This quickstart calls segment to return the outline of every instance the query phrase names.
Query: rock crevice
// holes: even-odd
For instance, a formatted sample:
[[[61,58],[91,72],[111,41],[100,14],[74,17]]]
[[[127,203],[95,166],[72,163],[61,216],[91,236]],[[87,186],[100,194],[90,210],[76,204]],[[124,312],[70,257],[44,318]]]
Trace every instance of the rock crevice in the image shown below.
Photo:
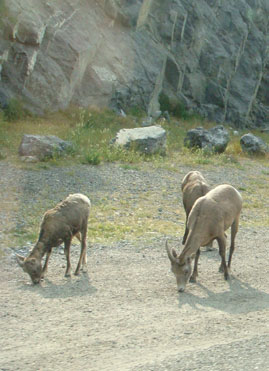
[[[269,125],[269,38],[268,33],[269,5],[267,0],[255,1],[241,0],[237,1],[189,0],[133,0],[128,2],[120,0],[87,1],[77,0],[75,4],[70,0],[63,2],[53,0],[46,4],[40,0],[10,0],[5,2],[4,16],[0,23],[0,98],[4,101],[11,97],[20,96],[31,111],[38,113],[66,108],[69,104],[107,106],[112,106],[116,96],[120,98],[120,108],[124,110],[131,106],[140,106],[149,113],[158,109],[158,98],[161,91],[174,102],[178,101],[191,110],[210,120],[233,123],[236,127],[264,127]]]

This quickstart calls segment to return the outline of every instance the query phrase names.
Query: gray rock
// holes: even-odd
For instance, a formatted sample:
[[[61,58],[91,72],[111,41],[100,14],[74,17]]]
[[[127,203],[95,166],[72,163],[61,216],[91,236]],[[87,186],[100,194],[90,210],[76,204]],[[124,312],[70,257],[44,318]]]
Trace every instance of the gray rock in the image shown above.
[[[120,112],[120,116],[125,117],[127,116],[125,112],[121,109]]]
[[[170,121],[170,116],[168,111],[164,111],[162,114],[163,119],[164,117],[169,123]]]
[[[262,154],[262,155],[269,152],[269,149],[267,144],[260,138],[250,133],[243,135],[240,140],[240,144],[243,151],[250,154],[258,154],[256,155]]]
[[[152,126],[148,127],[129,129],[121,129],[117,134],[113,141],[114,145],[122,146],[128,149],[134,149],[146,154],[154,154],[156,153],[165,154],[166,148],[166,131],[162,127],[158,126]]]
[[[20,156],[20,160],[23,162],[28,163],[35,163],[40,161],[38,157],[36,156]]]
[[[3,91],[9,92],[11,98],[20,96],[30,111],[38,113],[63,109],[72,104],[86,107],[90,105],[107,106],[126,112],[130,106],[139,106],[152,116],[159,110],[159,96],[162,91],[174,102],[181,102],[188,109],[218,123],[229,122],[238,128],[256,126],[261,128],[268,119],[269,91],[268,36],[269,0],[229,0],[223,1],[203,0],[129,1],[115,1],[109,0],[97,2],[79,0],[75,1],[10,0],[5,2],[5,17],[1,20],[0,35],[0,78]],[[6,98],[0,95],[0,104],[5,105]]]
[[[229,133],[221,124],[209,130],[207,130],[201,127],[194,129],[188,131],[186,136],[184,139],[184,145],[189,148],[200,148],[206,150],[210,152],[220,153],[224,152],[226,148],[229,141]]]
[[[153,120],[155,121],[159,119],[162,113],[161,110],[157,110],[153,112],[152,115]]]
[[[147,127],[152,126],[154,121],[152,117],[148,117],[144,119],[141,124],[142,127]]]
[[[20,144],[19,149],[19,155],[21,156],[21,160],[25,162],[33,162],[45,160],[46,158],[50,158],[56,155],[63,155],[68,149],[72,148],[72,143],[63,140],[55,136],[26,135],[24,135]]]

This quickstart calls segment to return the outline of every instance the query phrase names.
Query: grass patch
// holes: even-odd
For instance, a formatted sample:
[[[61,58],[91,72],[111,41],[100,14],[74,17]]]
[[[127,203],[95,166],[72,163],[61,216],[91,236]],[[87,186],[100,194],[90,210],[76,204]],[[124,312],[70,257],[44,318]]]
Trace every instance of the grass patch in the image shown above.
[[[129,150],[111,145],[112,140],[120,129],[125,128],[131,128],[135,127],[135,123],[131,117],[122,117],[109,110],[100,110],[96,109],[89,111],[81,108],[78,113],[78,121],[74,128],[69,133],[68,139],[73,142],[75,150],[74,154],[81,162],[96,165],[102,162],[110,162],[121,161],[129,163],[134,163],[142,161],[145,159],[145,155],[138,152]]]
[[[127,112],[127,114],[136,118],[141,119],[147,115],[145,111],[138,106],[132,106]]]
[[[203,121],[202,124],[197,117],[179,120],[173,118],[168,122],[161,120],[157,123],[163,126],[167,133],[167,156],[146,156],[133,150],[127,150],[109,145],[112,139],[121,128],[132,128],[138,126],[133,116],[121,117],[111,111],[94,108],[88,110],[82,109],[73,109],[44,116],[39,118],[32,116],[19,118],[16,122],[7,122],[2,114],[0,118],[0,158],[3,153],[3,159],[30,170],[39,171],[45,170],[53,166],[68,166],[80,163],[84,164],[95,165],[105,162],[118,162],[120,167],[126,171],[160,168],[172,172],[178,172],[180,182],[182,165],[184,167],[212,170],[217,167],[228,167],[232,170],[247,171],[249,167],[261,165],[262,169],[258,177],[250,177],[239,189],[243,194],[244,203],[242,225],[269,226],[268,207],[268,189],[269,173],[268,156],[261,158],[251,158],[242,152],[239,142],[241,136],[231,136],[231,140],[225,152],[221,154],[210,154],[200,150],[191,150],[183,146],[187,131],[201,125],[207,129],[214,127],[214,123]],[[167,197],[167,190],[160,189],[153,192],[140,193],[134,210],[129,207],[134,204],[133,195],[112,193],[104,199],[96,194],[89,224],[89,240],[93,242],[114,241],[121,239],[135,239],[141,236],[158,236],[169,235],[182,236],[185,223],[177,223],[186,219],[182,207],[178,205],[178,200],[171,200]],[[10,189],[10,198],[1,206],[7,216],[17,212],[21,215],[24,224],[20,226],[7,226],[7,246],[21,245],[27,242],[34,243],[38,237],[39,227],[43,213],[52,206],[50,199],[51,190],[44,188],[38,203],[29,207],[19,201],[15,205],[12,196],[14,192]],[[22,164],[18,158],[18,149],[23,134],[55,135],[65,140],[71,140],[75,147],[64,157],[56,157],[46,162],[41,162],[34,164]],[[263,140],[269,143],[269,134],[263,134]],[[12,179],[13,184],[19,184],[21,179]],[[72,168],[69,176],[74,177]],[[12,217],[8,218],[11,222]],[[169,214],[170,210],[173,216]]]
[[[134,203],[128,199],[131,195],[125,194],[124,200],[119,194],[115,193],[111,199],[104,199],[99,202],[94,204],[89,223],[89,239],[93,242],[114,242],[123,239],[134,240],[143,236],[148,235],[162,236],[167,233],[173,235],[179,235],[183,233],[184,226],[179,224],[174,220],[170,220],[163,216],[157,218],[160,205],[158,200],[161,200],[161,189],[158,194],[148,192],[144,195],[138,198],[135,209],[133,209],[129,206]]]
[[[239,156],[243,154],[243,152],[240,143],[240,137],[238,136],[231,136],[230,142],[229,142],[225,152],[226,153],[229,155],[234,156]]]
[[[262,174],[258,176],[249,176],[246,186],[238,190],[242,191],[243,201],[243,208],[242,215],[245,216],[241,219],[242,225],[250,227],[269,227],[269,219],[268,208],[269,204],[268,199],[268,186],[269,178],[268,174],[264,174],[260,173]],[[255,166],[256,161],[254,161],[253,166]]]
[[[191,150],[184,147],[184,139],[188,130],[201,126],[208,130],[216,124],[205,121],[201,122],[199,118],[195,117],[179,120],[172,118],[169,122],[162,120],[157,121],[167,132],[167,156],[165,157],[159,155],[149,156],[134,150],[129,150],[111,145],[111,141],[119,130],[123,128],[133,128],[139,126],[133,116],[120,117],[111,110],[98,108],[84,109],[71,108],[65,111],[47,115],[43,117],[21,117],[17,120],[8,123],[4,117],[0,117],[0,153],[4,154],[3,158],[7,157],[18,163],[18,150],[23,134],[55,135],[64,140],[72,141],[73,147],[65,157],[54,156],[54,158],[47,161],[48,166],[62,165],[68,162],[98,165],[103,162],[120,162],[124,164],[140,164],[148,161],[161,166],[169,166],[170,159],[179,160],[187,165],[193,166],[197,165],[208,166],[220,164],[230,166],[240,166],[241,158],[250,158],[242,152],[239,141],[239,136],[231,136],[231,140],[224,154],[209,154],[201,150]],[[263,133],[263,139],[268,141],[269,135]],[[46,165],[35,164],[36,168],[41,168]],[[268,156],[258,160],[266,161]],[[137,117],[140,112],[134,111]],[[21,166],[31,166],[27,164]]]
[[[136,165],[126,164],[121,164],[120,167],[125,170],[127,170],[134,171],[132,170],[139,171],[140,169],[140,167]]]

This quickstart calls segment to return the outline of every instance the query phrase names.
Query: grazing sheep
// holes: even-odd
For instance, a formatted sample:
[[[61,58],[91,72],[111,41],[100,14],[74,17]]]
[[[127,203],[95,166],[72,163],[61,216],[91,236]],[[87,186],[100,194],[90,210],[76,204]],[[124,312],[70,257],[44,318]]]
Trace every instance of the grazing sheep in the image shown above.
[[[232,186],[224,184],[218,186],[209,192],[204,196],[197,199],[193,206],[188,218],[187,225],[189,231],[183,251],[178,255],[174,249],[170,250],[166,241],[166,248],[168,256],[171,262],[171,270],[176,276],[178,291],[183,292],[189,279],[194,283],[198,274],[198,261],[200,253],[200,246],[205,246],[216,238],[219,246],[219,253],[221,257],[221,264],[219,270],[224,272],[224,277],[227,281],[229,277],[229,271],[235,246],[234,241],[238,230],[239,218],[242,206],[242,199],[240,193]],[[226,264],[226,238],[225,231],[231,226],[231,241],[228,265],[228,268]],[[192,267],[191,264],[194,257],[195,261],[193,272],[191,276]]]
[[[70,194],[66,199],[57,204],[54,208],[49,210],[44,214],[40,229],[39,239],[27,258],[16,254],[17,263],[30,275],[33,283],[39,283],[46,273],[49,259],[51,254],[52,248],[58,246],[64,242],[64,251],[66,256],[67,264],[65,276],[70,276],[71,267],[70,258],[70,248],[72,239],[75,235],[81,242],[81,251],[80,256],[76,270],[74,275],[78,275],[82,263],[83,271],[86,270],[87,257],[86,252],[86,247],[87,227],[90,208],[90,200],[84,194]],[[42,259],[46,253],[46,259],[43,268],[41,263]]]

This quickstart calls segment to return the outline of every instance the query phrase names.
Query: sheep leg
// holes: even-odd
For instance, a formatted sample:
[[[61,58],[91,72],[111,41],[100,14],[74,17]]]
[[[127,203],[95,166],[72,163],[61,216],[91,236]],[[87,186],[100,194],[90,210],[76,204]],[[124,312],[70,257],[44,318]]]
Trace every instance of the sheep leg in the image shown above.
[[[219,272],[222,273],[224,272],[224,268],[222,262],[221,263],[219,267]],[[219,255],[222,256],[221,254],[221,250],[218,240],[217,240],[219,247]]]
[[[49,259],[52,251],[51,247],[47,252],[46,257],[46,259],[42,270],[41,279],[43,279],[45,275],[45,274],[47,271]]]
[[[195,258],[194,267],[193,272],[190,278],[190,282],[196,282],[196,279],[198,275],[198,262],[200,254],[200,248],[199,248],[196,253]]]
[[[232,259],[233,251],[234,253],[235,243],[235,237],[238,231],[239,219],[239,215],[235,220],[231,227],[231,242],[229,254],[228,264],[228,268],[230,268]]]
[[[86,252],[87,247],[86,243],[87,231],[87,223],[86,226],[82,232],[81,233],[81,251],[80,256],[77,267],[75,273],[75,275],[79,275],[79,270],[80,272],[81,263],[83,266],[83,272],[86,272],[87,269],[86,268],[87,259]]]
[[[86,272],[87,270],[87,251],[85,248],[83,255],[82,264],[82,268],[83,272]]]
[[[229,274],[228,269],[226,263],[226,240],[225,236],[217,238],[217,239],[219,246],[219,253],[221,257],[221,264],[219,270],[220,272],[224,272],[224,277],[226,281],[229,277]]]
[[[186,225],[185,230],[185,232],[182,240],[182,244],[184,245],[186,241],[188,234],[189,231]]]
[[[70,277],[71,275],[71,269],[70,254],[71,238],[68,238],[70,239],[64,241],[64,252],[66,257],[67,265],[65,275],[65,277]]]

